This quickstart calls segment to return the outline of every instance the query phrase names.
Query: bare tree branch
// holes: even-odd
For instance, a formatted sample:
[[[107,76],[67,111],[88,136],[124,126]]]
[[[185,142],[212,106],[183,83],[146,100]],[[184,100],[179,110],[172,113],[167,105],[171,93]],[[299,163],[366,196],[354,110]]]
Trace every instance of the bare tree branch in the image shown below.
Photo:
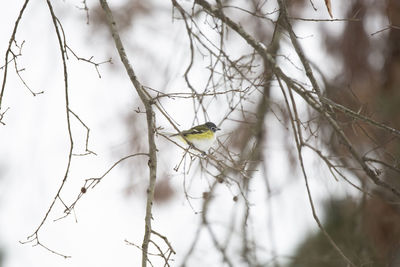
[[[146,112],[149,152],[149,159],[148,163],[149,169],[149,186],[147,190],[147,197],[145,221],[145,232],[142,247],[142,267],[147,266],[148,256],[148,248],[152,229],[151,225],[152,215],[152,208],[154,197],[154,191],[156,182],[157,168],[157,151],[154,134],[156,129],[155,122],[155,115],[152,106],[153,100],[148,98],[145,92],[145,89],[137,78],[126,54],[125,49],[119,35],[116,23],[106,0],[99,0],[102,8],[106,15],[108,25],[115,43],[116,48],[119,54],[121,60],[130,79],[136,90],[136,91],[145,107]]]
[[[18,27],[21,20],[24,12],[28,3],[29,3],[29,0],[25,0],[25,1],[21,9],[18,17],[15,23],[13,31],[9,41],[7,50],[6,51],[4,65],[4,71],[2,84],[0,94],[0,112],[5,88],[6,84],[8,67],[9,60],[8,59],[10,53],[12,52],[11,47],[15,39]],[[5,112],[3,112],[0,117],[0,123],[2,118]]]
[[[50,0],[47,0],[47,3],[49,10],[53,23],[57,38],[61,55],[63,66],[64,81],[65,101],[65,107],[67,128],[69,139],[69,150],[67,164],[63,179],[54,198],[49,207],[44,217],[37,228],[31,235],[27,237],[27,241],[23,242],[24,244],[36,241],[36,244],[58,255],[60,255],[66,258],[69,257],[50,249],[44,245],[39,241],[39,232],[42,227],[46,221],[55,204],[58,198],[62,202],[60,194],[67,180],[71,164],[72,157],[72,153],[74,145],[71,128],[70,119],[69,101],[68,84],[68,74],[66,61],[63,40],[60,33],[59,28],[58,20],[55,14],[52,6]]]

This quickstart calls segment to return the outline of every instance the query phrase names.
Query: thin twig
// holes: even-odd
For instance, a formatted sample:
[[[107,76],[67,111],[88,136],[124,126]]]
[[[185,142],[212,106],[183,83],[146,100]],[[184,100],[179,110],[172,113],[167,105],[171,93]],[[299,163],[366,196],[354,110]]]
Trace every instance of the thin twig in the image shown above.
[[[92,154],[97,155],[96,153],[90,150],[89,150],[88,146],[89,140],[90,128],[81,120],[79,116],[70,109],[69,110],[73,116],[74,115],[77,120],[78,118],[78,120],[86,130],[87,133],[86,134],[85,151],[87,153],[83,154],[76,154],[80,156],[85,155]],[[74,155],[76,155],[75,153]]]
[[[4,71],[2,84],[0,94],[0,112],[1,110],[2,102],[7,78],[8,64],[9,60],[8,59],[9,55],[12,51],[11,50],[12,43],[14,42],[18,27],[21,20],[24,12],[28,3],[29,3],[29,0],[25,0],[25,1],[21,9],[17,19],[14,25],[13,31],[9,40],[9,43],[6,51],[4,63]],[[5,113],[4,111],[3,114]]]

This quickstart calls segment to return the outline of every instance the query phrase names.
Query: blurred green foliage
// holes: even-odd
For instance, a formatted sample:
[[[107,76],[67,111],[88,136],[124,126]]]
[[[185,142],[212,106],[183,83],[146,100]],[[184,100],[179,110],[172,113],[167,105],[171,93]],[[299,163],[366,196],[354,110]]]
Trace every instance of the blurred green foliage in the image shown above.
[[[335,199],[330,200],[325,203],[325,217],[323,225],[325,229],[345,255],[357,266],[370,267],[375,267],[386,266],[379,262],[378,258],[371,241],[369,240],[364,223],[362,205],[358,202],[351,198]],[[308,235],[298,248],[288,267],[340,267],[347,266],[346,261],[341,256],[333,247],[323,233],[319,230],[318,232]]]

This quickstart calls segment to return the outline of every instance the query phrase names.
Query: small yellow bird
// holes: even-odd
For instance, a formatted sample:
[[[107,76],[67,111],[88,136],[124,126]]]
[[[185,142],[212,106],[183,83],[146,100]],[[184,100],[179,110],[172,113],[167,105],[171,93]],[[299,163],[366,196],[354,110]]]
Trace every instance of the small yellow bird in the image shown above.
[[[206,151],[212,146],[216,139],[216,135],[215,132],[222,129],[217,127],[214,123],[210,122],[206,122],[205,124],[199,125],[189,129],[181,132],[181,134],[174,134],[170,136],[176,136],[181,138],[179,139],[185,142],[185,143],[189,142],[196,148],[202,151]]]

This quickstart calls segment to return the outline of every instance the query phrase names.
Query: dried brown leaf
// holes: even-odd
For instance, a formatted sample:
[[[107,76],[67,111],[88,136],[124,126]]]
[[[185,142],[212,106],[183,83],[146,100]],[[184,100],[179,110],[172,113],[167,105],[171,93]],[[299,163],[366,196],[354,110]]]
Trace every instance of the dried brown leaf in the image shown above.
[[[333,18],[331,6],[331,4],[330,0],[325,0],[325,4],[327,8],[329,14],[331,18]]]

